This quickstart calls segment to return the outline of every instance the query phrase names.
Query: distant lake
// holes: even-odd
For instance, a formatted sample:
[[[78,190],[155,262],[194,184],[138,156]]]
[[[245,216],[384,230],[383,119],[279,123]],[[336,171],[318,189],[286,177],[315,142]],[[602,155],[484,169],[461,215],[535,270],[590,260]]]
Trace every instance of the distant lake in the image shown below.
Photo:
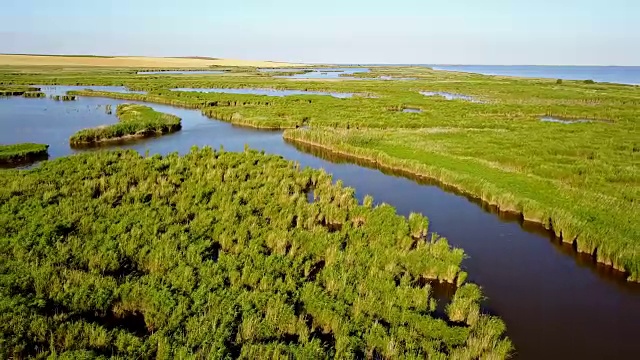
[[[640,66],[518,66],[496,65],[425,65],[437,70],[453,71],[475,73],[487,75],[496,75],[535,78],[545,78],[569,80],[593,80],[597,82],[605,82],[625,84],[640,85]]]

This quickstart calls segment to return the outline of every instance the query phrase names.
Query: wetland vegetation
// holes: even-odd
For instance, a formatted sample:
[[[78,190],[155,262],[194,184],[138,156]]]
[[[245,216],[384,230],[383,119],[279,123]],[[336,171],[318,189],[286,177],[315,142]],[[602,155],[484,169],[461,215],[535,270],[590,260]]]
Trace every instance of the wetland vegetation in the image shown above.
[[[200,109],[207,115],[237,124],[262,128],[306,128],[285,133],[288,139],[333,149],[348,155],[366,157],[390,167],[398,167],[421,176],[432,177],[510,212],[522,213],[525,219],[543,224],[564,241],[573,244],[578,251],[591,254],[600,262],[612,266],[628,275],[629,280],[640,281],[640,172],[640,148],[637,119],[640,112],[640,87],[614,84],[596,84],[567,80],[559,84],[553,79],[513,79],[465,73],[440,72],[418,67],[370,67],[369,77],[415,78],[415,81],[305,81],[257,76],[227,76],[216,78],[163,78],[150,82],[133,75],[108,76],[96,73],[69,73],[55,76],[39,73],[5,74],[0,77],[2,84],[20,85],[41,84],[108,85],[125,86],[148,94],[73,93],[154,102]],[[350,99],[339,99],[326,96],[298,95],[279,98],[248,94],[179,92],[169,90],[177,88],[266,89],[357,94]],[[600,121],[567,125],[539,121],[543,117],[570,119],[596,119]],[[475,101],[447,101],[439,96],[423,96],[421,92],[463,94]],[[393,109],[418,108],[424,112],[409,116]]]
[[[67,69],[61,71],[39,68],[0,69],[0,90],[22,88],[25,92],[38,90],[29,88],[36,84],[50,84],[73,85],[75,90],[67,96],[86,97],[101,97],[170,105],[199,110],[206,116],[239,125],[258,128],[285,129],[284,138],[292,143],[383,169],[412,178],[437,180],[440,184],[499,208],[503,211],[518,214],[522,219],[542,224],[578,251],[588,254],[595,260],[619,270],[629,281],[640,281],[640,211],[638,203],[640,196],[640,148],[637,119],[640,112],[640,87],[611,84],[596,84],[566,80],[559,83],[554,80],[494,78],[489,76],[461,73],[444,73],[416,67],[371,67],[368,74],[353,74],[362,81],[279,79],[280,72],[258,73],[255,68],[238,69],[223,76],[162,76],[152,77],[137,75],[136,71],[117,69]],[[419,315],[430,318],[424,322],[416,320],[412,328],[402,328],[408,324],[388,321],[377,312],[357,307],[355,302],[349,303],[355,297],[342,297],[345,293],[328,300],[320,296],[316,297],[328,305],[304,310],[309,317],[301,316],[300,303],[309,300],[301,294],[277,293],[282,289],[269,284],[301,284],[303,280],[289,280],[287,275],[271,282],[265,281],[265,289],[278,303],[274,305],[281,313],[262,302],[249,302],[249,310],[243,301],[254,298],[251,293],[262,280],[255,280],[250,270],[242,269],[266,262],[256,255],[245,233],[226,234],[226,240],[235,243],[226,247],[234,251],[233,256],[241,256],[233,260],[235,271],[253,280],[246,282],[223,281],[223,287],[234,287],[228,292],[241,297],[237,300],[226,293],[217,298],[211,305],[233,310],[240,318],[227,318],[222,315],[212,315],[216,320],[192,317],[202,313],[203,300],[195,292],[199,287],[199,263],[193,263],[193,253],[188,251],[194,233],[202,235],[203,231],[197,232],[190,227],[194,219],[189,219],[184,199],[165,198],[166,209],[157,208],[158,214],[157,220],[159,239],[171,235],[174,242],[168,241],[169,245],[147,238],[141,239],[143,251],[132,260],[133,249],[139,250],[130,238],[127,250],[104,239],[98,240],[94,234],[87,233],[95,244],[101,244],[104,254],[96,255],[89,250],[69,250],[72,245],[64,244],[69,237],[77,236],[78,222],[72,222],[70,234],[62,231],[62,240],[47,240],[43,246],[65,246],[67,259],[73,259],[57,268],[53,265],[31,276],[49,276],[50,268],[68,271],[52,277],[58,285],[70,280],[69,294],[63,295],[47,288],[36,294],[53,300],[38,304],[30,303],[35,290],[17,287],[13,281],[10,289],[18,289],[8,295],[10,304],[14,304],[14,296],[22,296],[28,299],[18,303],[30,319],[35,319],[45,327],[34,330],[23,325],[30,321],[15,315],[22,335],[2,335],[14,339],[10,348],[13,354],[32,355],[24,352],[30,341],[35,341],[42,354],[61,353],[79,355],[81,350],[91,354],[157,355],[170,348],[170,357],[215,349],[224,355],[249,357],[284,354],[302,357],[320,354],[354,356],[369,355],[391,358],[414,354],[428,354],[435,358],[464,353],[467,358],[484,351],[496,358],[505,357],[511,345],[503,336],[504,326],[498,319],[484,315],[477,305],[483,295],[477,286],[465,283],[457,260],[451,263],[456,263],[458,276],[435,277],[440,280],[453,281],[458,288],[452,299],[448,299],[446,306],[432,307],[437,285],[430,276],[416,282],[409,281],[409,286],[427,290],[429,307]],[[140,158],[128,153],[105,155],[84,155],[78,158],[63,159],[43,164],[42,168],[26,173],[12,172],[12,177],[21,176],[34,179],[39,171],[50,171],[71,176],[73,171],[63,171],[64,166],[58,163],[66,163],[69,167],[80,168],[96,161],[104,168],[116,171],[124,182],[126,177],[115,164],[121,162],[129,164],[170,163],[166,169],[161,168],[150,172],[152,178],[159,178],[159,192],[165,186],[173,186],[189,180],[183,174],[199,173],[189,159],[203,155],[201,151],[217,159],[227,155],[222,152],[211,154],[209,150],[201,150],[182,158],[173,155],[165,158]],[[115,282],[107,301],[95,308],[68,307],[85,300],[67,300],[76,297],[86,300],[85,295],[71,295],[77,288],[75,283],[66,276],[80,270],[79,280],[87,274],[99,276],[90,284]],[[337,210],[330,210],[314,231],[324,231],[333,236],[344,234],[350,239],[358,222],[350,222]],[[131,199],[126,195],[118,196],[126,186],[122,183],[106,192],[115,208],[137,204],[142,208],[160,198],[153,194],[149,197],[139,192],[137,179],[132,193],[142,198]],[[224,92],[214,93],[170,91],[177,88],[210,89],[273,89],[300,92],[293,96],[279,97],[253,94]],[[213,326],[209,320],[224,324],[221,344],[212,345],[205,334],[196,334],[195,324],[204,323]],[[323,198],[315,184],[316,197],[311,187],[301,186],[299,190],[291,191],[291,196],[307,199],[307,205],[322,204]],[[425,325],[439,335],[429,337],[418,345],[410,343],[422,333],[414,328]],[[456,99],[449,101],[441,96],[425,96],[420,93],[426,91],[434,93],[463,94],[478,102]],[[194,293],[187,293],[181,285],[175,285],[173,278],[181,276],[192,279]],[[109,257],[107,269],[101,272],[87,264],[100,263],[91,256]],[[278,247],[276,239],[291,239],[283,229],[280,235],[264,240],[268,247]],[[353,97],[345,99],[310,94],[310,92],[337,93],[351,93]],[[23,258],[19,257],[2,273],[22,279],[23,273],[11,272]],[[63,264],[61,260],[42,255],[35,264]],[[281,210],[290,214],[300,210],[295,202],[282,205]],[[67,196],[44,193],[43,197],[59,204]],[[236,219],[228,219],[231,215],[224,215],[220,225],[242,221],[244,214],[238,214]],[[388,316],[407,309],[393,305],[390,310],[376,308]],[[263,161],[259,154],[244,155],[263,165],[272,163],[272,159]],[[161,295],[157,298],[150,298],[166,290],[179,297],[170,301]],[[243,209],[247,204],[239,197],[240,205],[224,203],[224,207]],[[143,232],[156,234],[150,223],[142,222]],[[383,335],[369,335],[370,329],[377,328],[379,324],[384,330]],[[164,227],[159,219],[169,219],[176,228],[167,232],[171,226]],[[168,252],[161,256],[154,253],[175,245],[176,252]],[[130,283],[126,289],[119,289],[120,284],[144,278],[142,283]],[[179,309],[177,319],[166,319],[161,316],[173,316],[169,309]],[[443,241],[429,238],[424,243],[431,247]],[[540,121],[544,118],[560,119],[571,124]],[[286,255],[294,259],[297,254],[289,254],[291,242],[284,245]],[[293,300],[293,318],[282,303],[290,304]],[[277,325],[273,314],[278,314],[286,331]],[[394,279],[394,286],[402,288],[405,280]],[[370,318],[363,322],[358,311],[365,311]],[[127,212],[138,216],[142,210],[126,208]],[[393,81],[375,80],[380,78],[397,79],[413,79],[409,81]],[[41,334],[57,326],[61,326],[44,338]],[[137,302],[131,299],[144,291],[148,291]],[[97,175],[87,175],[87,183],[97,179]],[[190,276],[182,267],[182,263],[188,263]],[[219,245],[214,245],[214,254],[221,254]],[[397,219],[390,209],[385,217]],[[22,192],[14,189],[11,196],[21,196]],[[317,264],[298,259],[304,266]],[[315,312],[324,319],[322,323],[316,321]],[[92,86],[94,91],[79,90],[85,86]],[[54,313],[65,314],[57,318],[51,315],[52,305]],[[125,227],[132,225],[126,220],[118,223]],[[96,202],[100,202],[105,193],[99,192]],[[147,192],[152,193],[153,186],[146,183]],[[383,306],[389,305],[385,300],[375,299]],[[394,229],[392,222],[380,226]],[[96,333],[101,340],[89,341]],[[114,236],[120,236],[120,230],[113,229]],[[349,285],[352,291],[358,288],[353,282]],[[331,301],[343,301],[345,305],[337,305]],[[330,309],[330,313],[320,312],[320,308]],[[360,333],[359,326],[366,326],[366,331]],[[388,250],[398,252],[397,244]],[[352,261],[352,258],[342,257],[340,261]],[[177,190],[183,197],[190,198],[181,190]],[[413,216],[408,223],[422,218]],[[248,247],[245,254],[239,244]],[[242,158],[236,158],[238,164],[243,163]],[[247,334],[243,333],[245,328],[252,329]],[[219,237],[211,242],[220,244]],[[390,290],[383,294],[398,294]],[[131,175],[132,180],[143,176]],[[111,105],[103,111],[110,113]],[[162,267],[158,273],[153,266]],[[109,156],[118,160],[106,161]],[[284,184],[289,182],[284,180],[275,183]],[[77,290],[79,294],[91,291]],[[450,340],[449,334],[459,340]],[[410,311],[419,311],[414,307],[410,307]],[[183,175],[174,178],[175,172]],[[384,263],[386,258],[375,260]],[[176,255],[168,261],[169,254]],[[376,211],[381,211],[376,208],[365,206]],[[212,237],[221,234],[214,231]],[[231,280],[235,273],[227,275]],[[276,273],[280,267],[274,265]],[[153,252],[155,257],[147,258]],[[255,224],[263,224],[257,219]],[[414,251],[412,244],[408,250]],[[372,205],[369,199],[365,204]],[[380,350],[385,345],[387,350]]]
[[[147,106],[134,104],[122,104],[117,107],[116,112],[119,122],[114,124],[91,128],[81,130],[71,136],[70,143],[73,146],[85,146],[108,141],[118,141],[130,138],[136,138],[157,136],[170,133],[181,130],[181,119],[173,115],[158,112]],[[111,107],[107,107],[105,111],[111,113]]]
[[[133,151],[97,152],[57,159],[28,171],[5,171],[0,178],[0,242],[3,255],[0,259],[0,325],[2,358],[55,356],[65,358],[108,356],[123,358],[235,357],[250,359],[270,357],[323,358],[505,358],[512,349],[501,320],[480,312],[481,293],[478,286],[465,282],[466,275],[460,267],[464,252],[450,247],[445,239],[428,233],[428,219],[416,213],[404,219],[389,205],[374,206],[372,197],[359,204],[353,190],[332,182],[331,175],[251,150],[235,153],[196,148],[186,155],[144,157]],[[434,289],[442,281],[459,286],[444,312],[438,312]],[[315,201],[308,201],[310,191]]]
[[[20,143],[22,144],[6,145],[0,145],[0,165],[28,163],[47,158],[48,154],[48,145],[44,144],[26,143]]]

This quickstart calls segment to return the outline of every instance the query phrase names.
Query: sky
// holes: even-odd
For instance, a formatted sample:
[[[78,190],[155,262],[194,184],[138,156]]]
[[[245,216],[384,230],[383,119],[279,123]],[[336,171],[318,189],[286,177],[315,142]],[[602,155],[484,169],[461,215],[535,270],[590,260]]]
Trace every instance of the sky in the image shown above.
[[[308,2],[287,0],[111,0],[104,1],[70,0],[3,0],[0,10],[0,53],[75,54],[167,56],[201,56],[314,63],[393,64],[619,65],[640,65],[640,0],[386,0],[329,0]]]

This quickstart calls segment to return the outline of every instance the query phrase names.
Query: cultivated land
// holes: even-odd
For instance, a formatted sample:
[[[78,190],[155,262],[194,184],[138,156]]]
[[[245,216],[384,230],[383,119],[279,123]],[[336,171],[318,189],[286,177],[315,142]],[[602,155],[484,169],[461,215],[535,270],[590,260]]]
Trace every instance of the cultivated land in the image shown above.
[[[0,54],[0,66],[65,66],[74,67],[79,66],[102,67],[125,67],[148,68],[206,68],[214,66],[247,67],[281,67],[304,66],[300,64],[285,63],[268,61],[258,61],[231,59],[225,59],[194,57],[147,57],[125,56],[76,56],[54,55],[24,55]]]

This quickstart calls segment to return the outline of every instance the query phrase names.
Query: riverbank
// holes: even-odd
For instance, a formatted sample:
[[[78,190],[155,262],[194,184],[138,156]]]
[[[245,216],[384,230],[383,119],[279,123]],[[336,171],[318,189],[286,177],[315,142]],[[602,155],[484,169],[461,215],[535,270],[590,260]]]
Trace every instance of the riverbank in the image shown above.
[[[448,188],[470,197],[476,198],[489,205],[493,206],[506,213],[519,214],[525,221],[538,223],[554,233],[558,239],[573,246],[577,252],[591,255],[598,262],[626,274],[627,281],[639,282],[639,270],[635,267],[634,256],[613,252],[609,243],[595,236],[599,230],[575,217],[571,213],[560,208],[550,214],[547,210],[550,206],[518,192],[518,188],[509,188],[498,186],[489,181],[483,181],[473,174],[442,160],[436,165],[429,161],[391,156],[382,150],[350,145],[350,138],[344,134],[337,136],[330,130],[299,129],[286,131],[283,135],[286,141],[303,144],[325,150],[345,157],[365,162],[377,167],[399,172],[410,178],[424,178],[431,179]],[[629,212],[627,216],[638,216]],[[487,171],[482,171],[483,176],[487,175]]]
[[[167,77],[150,80],[138,75],[119,72],[57,74],[55,78],[38,73],[4,74],[5,83],[29,85],[51,83],[114,85],[148,94],[74,93],[89,96],[137,100],[197,109],[210,116],[239,125],[263,129],[309,128],[311,132],[326,130],[337,139],[325,140],[352,146],[349,152],[370,150],[403,164],[416,173],[424,173],[423,167],[441,178],[446,173],[452,185],[500,207],[504,210],[523,214],[524,219],[541,223],[578,251],[628,274],[628,280],[637,281],[640,271],[640,214],[638,207],[640,176],[638,170],[637,115],[640,111],[640,98],[635,87],[611,84],[594,84],[577,81],[533,80],[496,78],[480,75],[442,72],[416,67],[377,67],[371,69],[371,75],[416,79],[409,81],[368,80],[345,82],[290,81],[252,73],[194,77]],[[331,93],[356,94],[349,98],[333,98]],[[407,108],[421,109],[422,113],[406,113],[399,110]],[[253,94],[237,93],[237,89],[261,91]],[[548,118],[577,120],[562,122],[547,122]],[[195,91],[170,91],[187,88]]]

